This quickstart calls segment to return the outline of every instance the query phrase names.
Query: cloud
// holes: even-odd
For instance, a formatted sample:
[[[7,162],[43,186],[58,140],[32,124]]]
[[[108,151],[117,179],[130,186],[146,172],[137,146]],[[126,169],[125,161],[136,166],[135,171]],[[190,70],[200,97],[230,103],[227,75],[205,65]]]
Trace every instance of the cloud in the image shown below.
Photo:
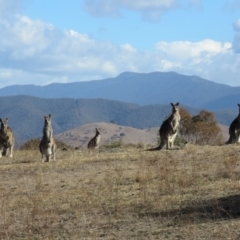
[[[3,36],[0,40],[0,49],[4,52],[9,52],[9,58],[14,59],[24,59],[28,57],[34,56],[38,53],[43,51],[45,49],[51,44],[51,40],[52,36],[50,35],[54,32],[54,28],[51,24],[46,24],[40,21],[33,21],[27,17],[16,15],[14,22],[8,22],[0,23],[0,29]]]
[[[240,1],[238,0],[226,0],[225,5],[224,3],[223,9],[227,10],[228,11],[236,11],[240,9]]]
[[[226,43],[218,42],[208,39],[198,42],[181,41],[173,42],[158,42],[156,45],[156,49],[162,52],[169,59],[175,59],[180,61],[184,61],[187,59],[193,59],[195,62],[198,58],[200,62],[201,61],[207,61],[217,54],[227,52],[231,48],[231,44],[230,43]]]
[[[0,0],[0,20],[3,19],[8,19],[12,18],[15,14],[19,12],[23,3],[23,0]]]
[[[175,71],[183,74],[190,75],[196,75],[216,82],[229,84],[230,85],[239,85],[240,80],[238,67],[240,63],[240,57],[232,51],[232,47],[231,43],[225,42],[219,42],[207,39],[199,42],[190,42],[186,41],[172,42],[169,43],[165,42],[160,42],[156,44],[156,49],[164,56],[162,59],[162,64],[159,64],[159,71]]]
[[[237,21],[233,23],[233,28],[236,33],[235,34],[234,39],[232,45],[233,50],[237,53],[240,53],[240,19],[237,20]]]
[[[233,28],[236,32],[240,32],[240,19],[239,19],[234,23],[233,24]]]
[[[201,0],[186,0],[182,1],[172,0],[140,0],[136,1],[122,0],[85,0],[82,8],[94,16],[98,17],[107,16],[113,17],[117,17],[121,16],[121,11],[122,9],[140,12],[142,18],[147,20],[154,21],[159,21],[163,13],[170,10],[176,9],[180,7],[189,6],[201,7]]]
[[[15,15],[14,21],[0,21],[0,29],[2,36],[0,39],[0,87],[12,83],[16,78],[18,83],[25,84],[35,82],[42,85],[54,80],[68,81],[89,80],[95,78],[100,78],[103,76],[116,75],[118,72],[114,62],[110,60],[112,55],[117,54],[120,49],[125,48],[125,52],[129,52],[135,50],[129,44],[122,47],[117,47],[110,43],[104,42],[98,42],[90,38],[86,34],[81,34],[72,30],[64,31],[60,31],[50,24],[39,21],[34,21],[25,16]]]
[[[56,28],[52,25],[41,21],[35,21],[25,16],[15,14],[11,20],[0,21],[0,30],[1,34],[0,43],[0,87],[15,84],[32,84],[43,85],[55,82],[68,82],[92,80],[114,77],[124,71],[145,72],[160,71],[174,71],[188,75],[197,75],[218,82],[223,83],[227,81],[231,85],[239,85],[240,79],[239,73],[240,55],[233,51],[233,44],[226,42],[219,42],[208,39],[197,42],[182,41],[170,42],[157,42],[153,51],[140,51],[128,42],[120,45],[115,45],[110,42],[97,41],[84,34],[71,30],[62,31]],[[238,22],[236,22],[236,30],[238,30]],[[238,41],[234,47],[240,49],[237,45]]]

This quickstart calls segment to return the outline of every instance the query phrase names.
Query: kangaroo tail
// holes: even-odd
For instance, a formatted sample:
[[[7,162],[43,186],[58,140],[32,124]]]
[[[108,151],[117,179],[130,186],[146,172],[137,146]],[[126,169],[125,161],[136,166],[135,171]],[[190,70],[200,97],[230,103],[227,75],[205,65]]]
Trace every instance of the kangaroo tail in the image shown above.
[[[229,140],[224,144],[232,144],[233,143],[233,139],[230,135]]]
[[[157,147],[145,150],[146,151],[155,151],[160,150],[160,145]]]
[[[231,144],[230,139],[226,142],[224,143],[226,144],[230,144],[230,142]]]
[[[160,145],[154,148],[148,149],[145,151],[155,151],[160,150],[164,147],[165,143],[163,142],[161,142]]]
[[[7,154],[7,150],[5,148],[2,153],[2,156],[6,156]]]

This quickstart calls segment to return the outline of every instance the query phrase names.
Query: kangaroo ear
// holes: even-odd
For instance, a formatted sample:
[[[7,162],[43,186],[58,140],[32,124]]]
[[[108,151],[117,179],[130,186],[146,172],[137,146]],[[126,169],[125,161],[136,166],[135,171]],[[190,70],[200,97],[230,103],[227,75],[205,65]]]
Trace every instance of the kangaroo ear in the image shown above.
[[[240,107],[240,104],[237,105]]]
[[[177,101],[176,106],[179,106],[179,102],[178,103]]]
[[[51,118],[51,114],[49,114],[49,118]]]
[[[172,108],[174,105],[172,102],[171,104]]]

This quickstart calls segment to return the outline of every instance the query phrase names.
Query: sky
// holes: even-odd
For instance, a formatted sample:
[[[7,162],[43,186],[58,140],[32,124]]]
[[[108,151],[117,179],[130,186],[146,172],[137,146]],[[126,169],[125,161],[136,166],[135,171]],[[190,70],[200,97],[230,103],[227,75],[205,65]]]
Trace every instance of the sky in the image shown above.
[[[114,77],[125,71],[147,73],[156,71],[163,72],[174,71],[188,76],[195,75],[219,83],[235,86],[240,86],[240,0],[88,0],[0,0],[0,88],[11,85],[20,84],[26,84],[45,85],[53,83],[64,83],[104,79]]]

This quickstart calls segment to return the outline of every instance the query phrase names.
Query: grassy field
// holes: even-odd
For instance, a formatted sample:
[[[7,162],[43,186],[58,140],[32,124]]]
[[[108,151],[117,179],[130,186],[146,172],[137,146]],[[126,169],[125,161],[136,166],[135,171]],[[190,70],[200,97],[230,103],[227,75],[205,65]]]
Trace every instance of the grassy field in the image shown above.
[[[71,150],[57,152],[57,162],[42,163],[39,152],[27,150],[15,151],[13,158],[1,157],[0,166],[0,239],[144,239],[240,239],[240,145],[216,146],[196,146],[190,145],[181,150],[161,151],[149,152],[137,147],[121,148],[110,148],[103,151]]]

